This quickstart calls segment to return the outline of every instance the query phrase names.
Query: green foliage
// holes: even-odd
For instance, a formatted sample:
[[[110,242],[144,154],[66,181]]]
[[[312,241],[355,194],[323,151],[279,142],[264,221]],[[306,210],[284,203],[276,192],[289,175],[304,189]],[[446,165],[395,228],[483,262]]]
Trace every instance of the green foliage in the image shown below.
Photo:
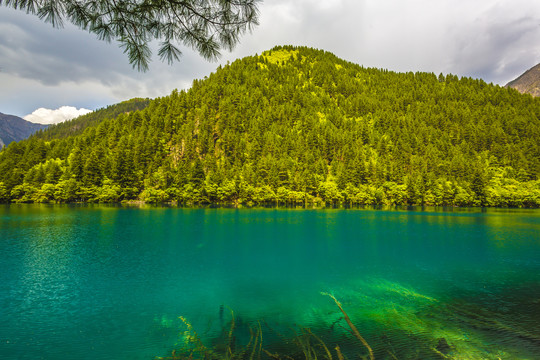
[[[80,116],[74,119],[60,123],[51,125],[48,127],[46,132],[41,131],[33,135],[44,140],[49,140],[81,134],[88,126],[95,126],[105,119],[114,119],[118,117],[122,114],[128,114],[135,111],[143,109],[148,106],[150,99],[135,98],[97,110],[88,114]]]
[[[66,180],[62,180],[56,184],[55,188],[54,197],[57,202],[64,203],[74,202],[79,199],[78,194],[79,189],[81,184],[77,182],[74,178],[70,178]]]
[[[6,187],[3,182],[0,182],[0,203],[6,202],[9,201],[9,194]]]
[[[190,0],[176,1],[166,0],[156,1],[98,0],[90,2],[84,2],[65,0],[35,1],[19,0],[0,0],[0,4],[35,14],[41,19],[50,23],[55,27],[62,27],[66,20],[78,27],[95,34],[101,40],[109,41],[117,40],[128,56],[130,63],[140,71],[147,71],[151,53],[149,42],[155,39],[160,41],[158,54],[162,60],[167,60],[169,64],[179,60],[182,53],[176,45],[181,43],[197,51],[206,59],[214,59],[219,56],[221,48],[232,49],[239,40],[240,35],[258,24],[258,0],[212,0],[200,1]]]
[[[330,53],[302,47],[278,47],[260,55],[245,58],[219,69],[203,80],[196,80],[189,91],[173,91],[170,96],[153,100],[134,100],[78,118],[67,124],[54,126],[25,141],[11,144],[0,152],[0,201],[86,201],[103,202],[128,201],[234,204],[303,204],[477,206],[540,207],[540,99],[473,79],[423,73],[399,73],[367,68],[340,60]],[[44,184],[55,186],[52,193]]]

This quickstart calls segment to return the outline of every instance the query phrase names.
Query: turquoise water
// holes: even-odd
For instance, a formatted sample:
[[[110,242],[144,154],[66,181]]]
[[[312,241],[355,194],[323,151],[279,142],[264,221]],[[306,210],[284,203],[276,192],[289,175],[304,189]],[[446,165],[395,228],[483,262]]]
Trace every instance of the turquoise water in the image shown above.
[[[139,208],[99,206],[0,205],[0,359],[147,359],[170,355],[173,348],[182,348],[189,339],[181,315],[207,346],[215,346],[234,315],[237,346],[250,341],[250,330],[260,326],[264,334],[263,347],[276,352],[291,351],[291,339],[307,326],[333,350],[338,343],[350,359],[368,355],[367,349],[352,336],[334,301],[320,292],[333,293],[372,348],[377,359],[441,358],[439,352],[456,359],[540,359],[540,212],[536,210],[482,210],[466,209],[448,211],[241,209]]]

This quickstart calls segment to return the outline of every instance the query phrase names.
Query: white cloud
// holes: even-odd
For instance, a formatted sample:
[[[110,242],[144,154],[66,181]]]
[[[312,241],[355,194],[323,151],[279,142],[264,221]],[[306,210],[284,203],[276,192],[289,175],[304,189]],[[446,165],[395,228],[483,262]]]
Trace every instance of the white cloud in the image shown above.
[[[86,109],[82,108],[78,109],[74,107],[70,106],[63,106],[55,110],[48,109],[44,108],[40,108],[36,110],[31,114],[24,116],[25,120],[35,123],[48,124],[54,124],[70,120],[74,118],[91,112],[91,110]]]

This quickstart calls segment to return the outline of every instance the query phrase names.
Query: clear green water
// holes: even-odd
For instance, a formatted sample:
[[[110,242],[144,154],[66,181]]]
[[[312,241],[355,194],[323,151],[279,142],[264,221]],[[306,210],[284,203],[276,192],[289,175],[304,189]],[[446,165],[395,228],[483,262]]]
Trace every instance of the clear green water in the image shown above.
[[[284,339],[308,326],[333,350],[338,343],[351,360],[368,352],[347,330],[347,325],[334,302],[320,292],[333,292],[374,351],[376,359],[442,358],[435,350],[443,337],[451,348],[438,347],[451,359],[539,359],[540,351],[540,212],[535,210],[468,210],[434,211],[235,209],[139,208],[89,206],[0,205],[0,359],[147,359],[169,355],[186,341],[185,326],[178,318],[183,315],[209,347],[219,342],[220,330],[226,327],[234,310],[237,344],[249,341],[249,329],[261,325],[264,334],[263,347],[277,351],[290,351]]]

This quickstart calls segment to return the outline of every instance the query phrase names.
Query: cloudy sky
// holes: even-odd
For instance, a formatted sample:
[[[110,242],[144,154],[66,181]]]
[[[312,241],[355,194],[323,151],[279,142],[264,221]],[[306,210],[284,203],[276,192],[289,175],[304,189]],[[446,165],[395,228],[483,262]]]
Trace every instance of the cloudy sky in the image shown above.
[[[135,97],[156,97],[168,95],[173,89],[188,89],[194,79],[202,78],[214,70],[217,66],[244,56],[258,54],[277,45],[304,45],[329,51],[346,60],[369,67],[385,68],[396,71],[421,71],[468,76],[503,85],[540,62],[540,0],[266,0],[260,7],[260,25],[250,34],[246,34],[232,53],[225,52],[219,62],[207,62],[190,50],[183,48],[184,57],[172,66],[163,63],[155,55],[147,73],[139,73],[129,65],[127,57],[116,44],[99,41],[93,35],[68,25],[63,29],[54,29],[34,16],[4,7],[0,7],[0,112],[25,117],[32,121],[55,122],[87,109],[93,110]]]

